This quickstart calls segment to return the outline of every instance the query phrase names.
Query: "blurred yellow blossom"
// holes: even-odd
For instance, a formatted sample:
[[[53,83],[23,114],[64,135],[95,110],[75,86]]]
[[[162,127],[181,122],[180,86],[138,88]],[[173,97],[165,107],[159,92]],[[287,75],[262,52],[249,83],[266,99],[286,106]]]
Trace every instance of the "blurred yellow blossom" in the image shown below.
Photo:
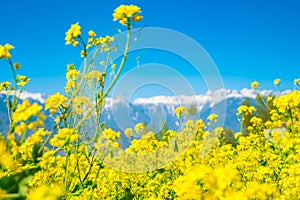
[[[10,87],[11,83],[7,81],[3,82],[1,82],[0,85],[0,91],[4,88],[6,90]]]
[[[16,78],[17,84],[18,85],[22,87],[23,87],[28,83],[29,83],[31,79],[25,76],[18,75]]]
[[[188,113],[187,107],[186,109],[184,106],[178,106],[174,111],[176,116],[178,117],[176,118],[179,118],[187,115]]]
[[[21,103],[23,104],[19,104],[15,112],[13,113],[12,118],[14,122],[25,121],[32,117],[32,116],[37,115],[39,114],[42,109],[42,106],[41,106],[36,103],[31,104],[29,101],[30,100],[25,100]]]
[[[255,81],[254,80],[251,84],[251,88],[254,89],[260,88],[259,87],[259,82]]]
[[[213,123],[217,122],[218,116],[217,114],[211,114],[206,118],[212,122],[215,122]]]
[[[256,110],[255,107],[251,106],[242,105],[238,107],[238,110],[237,115],[243,114],[245,115],[249,115],[254,114],[252,113]]]
[[[130,128],[126,128],[124,132],[124,134],[127,138],[131,138],[133,135],[133,130]]]
[[[275,79],[273,83],[275,84],[273,85],[278,85],[282,82],[281,81],[280,79]]]
[[[47,186],[43,185],[31,191],[27,197],[28,200],[59,200],[63,194],[62,187],[58,185]]]
[[[113,130],[110,128],[106,128],[103,132],[104,136],[109,139],[112,140],[116,140],[120,139],[120,132],[117,132]]]
[[[95,37],[96,35],[96,33],[92,30],[91,29],[88,33],[89,37]]]
[[[18,62],[15,62],[17,63],[14,63],[14,67],[17,71],[20,67],[22,65]]]

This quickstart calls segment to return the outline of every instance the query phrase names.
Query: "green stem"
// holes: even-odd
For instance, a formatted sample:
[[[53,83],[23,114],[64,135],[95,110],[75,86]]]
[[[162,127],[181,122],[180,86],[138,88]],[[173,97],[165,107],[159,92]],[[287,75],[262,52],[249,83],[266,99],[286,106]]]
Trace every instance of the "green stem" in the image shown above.
[[[242,118],[240,124],[240,132],[243,133],[243,125],[244,113],[242,113]]]
[[[55,125],[51,133],[50,134],[39,149],[37,153],[38,154],[40,154],[43,150],[43,149],[48,143],[52,137],[54,133],[58,126],[59,125]]]
[[[119,77],[121,73],[127,58],[128,54],[129,47],[131,34],[130,27],[129,25],[129,27],[127,37],[127,43],[125,48],[125,52],[121,63],[118,71],[114,79],[106,91],[103,95],[103,98],[106,97],[109,92],[110,92],[112,88],[115,84]]]
[[[12,125],[12,117],[9,115],[11,114],[15,111],[17,103],[17,97],[16,93],[17,89],[17,79],[16,81],[17,76],[14,68],[13,63],[11,59],[8,59],[8,61],[12,71],[14,83],[14,89],[15,87],[13,99],[12,102],[12,103],[11,105],[9,100],[7,101],[8,109],[8,115],[10,123],[10,128]]]
[[[2,193],[1,198],[6,199],[17,199],[21,198],[21,195],[17,193],[13,193],[15,194],[3,194]]]
[[[16,91],[17,89],[17,85],[16,76],[17,78],[16,74],[13,64],[13,63],[11,59],[8,59],[8,61],[12,71],[14,82],[14,86]]]
[[[83,179],[82,180],[83,183],[88,177],[94,164],[94,159],[95,153],[92,155],[91,162],[88,158],[89,164],[88,169]]]
[[[22,144],[25,140],[27,136],[28,132],[28,128],[22,136],[21,141],[20,139],[20,144]],[[26,124],[29,124],[29,122],[26,122]]]
[[[11,104],[9,100],[9,95],[6,95],[6,99],[7,111],[8,116],[10,125],[11,128],[12,126],[12,120],[11,113],[10,110],[11,112],[10,107],[11,105],[9,104]]]
[[[67,153],[66,162],[65,174],[65,178],[64,183],[65,181],[64,188],[64,194],[67,194],[69,181],[68,179],[69,177],[69,172],[68,174],[69,168],[69,161],[70,157],[69,154],[70,156],[69,152]]]
[[[100,97],[103,96],[104,89],[107,72],[107,68],[110,56],[110,52],[111,54],[110,50],[107,55],[106,62],[106,66],[105,68],[103,78],[102,76],[103,85],[101,85],[101,84],[100,82],[101,87],[100,92]],[[96,128],[96,132],[97,134],[99,130],[98,130],[100,125],[100,121],[102,109],[102,102],[102,101],[98,103],[100,104],[97,104],[98,109],[96,115],[97,113],[97,121]]]
[[[260,98],[263,104],[267,109],[267,110],[271,110],[271,109],[268,104],[265,100],[263,96],[261,95],[259,91],[257,91],[258,93],[258,98]]]
[[[128,55],[130,40],[131,34],[130,29],[131,31],[130,25],[128,28],[127,37],[127,41],[123,58],[120,65],[119,69],[114,79],[104,94],[99,99],[96,103],[97,104],[103,100],[108,94],[111,90],[115,84],[121,73]],[[75,128],[76,129],[78,129],[86,119],[92,112],[95,109],[96,105],[94,106],[88,110],[86,116],[81,119]]]

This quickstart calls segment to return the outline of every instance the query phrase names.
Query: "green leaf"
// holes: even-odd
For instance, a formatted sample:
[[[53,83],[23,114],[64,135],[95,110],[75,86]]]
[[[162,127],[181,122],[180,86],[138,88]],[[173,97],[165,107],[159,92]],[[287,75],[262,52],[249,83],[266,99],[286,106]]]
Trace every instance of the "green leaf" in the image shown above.
[[[164,173],[166,171],[164,170],[166,169],[162,168],[157,170],[159,174],[160,173]]]
[[[124,193],[123,197],[120,198],[120,200],[131,200],[135,197],[134,196],[131,192],[130,189],[126,188],[125,191],[125,195]]]
[[[33,177],[31,174],[30,176],[28,176],[22,179],[19,183],[19,193],[21,196],[25,196],[27,188],[28,188],[28,184],[29,184]]]
[[[103,130],[107,123],[105,122],[103,122],[100,126],[101,130]]]
[[[79,196],[83,191],[83,189],[80,183],[77,183],[71,193],[73,197],[74,196]]]

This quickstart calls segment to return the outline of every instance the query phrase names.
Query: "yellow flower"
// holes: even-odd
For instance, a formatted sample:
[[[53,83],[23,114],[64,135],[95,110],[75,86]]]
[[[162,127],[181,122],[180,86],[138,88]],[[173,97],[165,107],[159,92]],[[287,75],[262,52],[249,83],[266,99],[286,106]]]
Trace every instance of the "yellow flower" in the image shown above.
[[[274,124],[270,121],[269,121],[265,122],[266,129],[267,128],[271,128],[273,125]]]
[[[27,197],[28,200],[42,200],[40,199],[47,200],[56,200],[61,199],[62,193],[63,195],[62,187],[58,186],[59,185],[54,185],[50,186],[42,185],[41,187],[35,188],[30,191],[28,196]]]
[[[66,81],[65,91],[68,93],[69,93],[71,89],[75,89],[77,85],[76,80],[77,80],[80,73],[78,70],[72,69],[68,69],[67,73],[66,74],[67,83]]]
[[[261,125],[263,121],[262,119],[255,116],[251,118],[250,121],[253,125],[255,127]]]
[[[32,106],[28,100],[24,100],[21,105],[20,103],[17,108],[13,114],[12,113],[12,118],[14,122],[25,121],[31,118],[31,117],[39,114],[42,108],[42,106],[41,106],[36,103],[33,103]]]
[[[14,63],[14,68],[17,70],[20,68],[21,64],[17,62],[18,63]]]
[[[300,85],[300,79],[295,79],[294,81],[294,85]]]
[[[72,112],[76,114],[82,114],[90,108],[92,107],[92,104],[89,98],[85,96],[78,96],[73,99],[72,100],[71,105],[72,103],[72,108],[73,108]]]
[[[274,83],[275,86],[280,84],[281,82],[281,80],[280,79],[276,79],[275,78]]]
[[[213,122],[217,122],[218,115],[216,114],[211,114],[206,118],[209,120]]]
[[[90,80],[95,80],[93,81],[98,82],[102,80],[102,73],[100,71],[96,70],[93,70],[89,72],[87,76],[87,79]]]
[[[14,132],[19,135],[20,135],[26,131],[28,130],[27,124],[25,122],[21,122],[17,127],[16,125]]]
[[[22,86],[20,87],[24,87],[27,83],[29,83],[31,79],[25,76],[18,75],[16,78],[17,82],[17,85]]]
[[[77,80],[77,78],[80,72],[78,70],[72,69],[70,71],[69,69],[67,73],[66,74],[66,79],[69,80]]]
[[[104,136],[107,138],[111,140],[119,140],[120,138],[120,132],[117,132],[113,130],[110,128],[106,128],[103,132]]]
[[[54,94],[47,98],[47,99],[45,103],[45,110],[51,109],[50,110],[50,116],[54,114],[54,113],[58,111],[59,107],[67,108],[68,105],[67,104],[68,99],[65,96],[60,94],[61,93],[56,93]]]
[[[242,132],[238,132],[234,134],[234,138],[236,139],[240,137],[241,135],[242,137]]]
[[[65,41],[66,39],[66,45],[71,44],[75,45],[74,46],[78,45],[78,42],[76,43],[75,39],[80,36],[81,32],[81,28],[78,23],[78,21],[76,24],[72,24],[70,29],[66,32]]]
[[[10,87],[11,83],[7,81],[5,82],[0,83],[0,91],[4,88],[6,90]]]
[[[79,42],[77,41],[75,41],[71,44],[74,46],[78,46],[79,44]]]
[[[52,138],[51,137],[50,144],[53,146],[61,146],[65,145],[68,140],[70,140],[70,142],[73,142],[79,139],[80,136],[79,135],[74,129],[68,128],[61,128],[63,129],[59,129],[57,134]]]
[[[255,81],[254,80],[251,84],[251,88],[254,89],[260,88],[259,87],[259,82]]]
[[[126,128],[124,132],[124,134],[127,138],[131,138],[133,135],[133,130],[130,128]]]
[[[4,46],[0,45],[0,59],[3,58],[3,59],[7,59],[11,58],[11,55],[9,51],[15,47],[9,44],[5,44]]]
[[[91,29],[88,33],[89,37],[95,37],[96,35],[96,33],[92,30]]]
[[[267,101],[269,102],[273,100],[273,97],[272,96],[268,96]]]
[[[60,120],[61,122],[62,117],[61,116],[57,116],[54,121],[56,124],[59,124]]]
[[[137,14],[138,15],[134,15],[132,18],[133,22],[137,22],[142,20],[143,17],[141,15]]]
[[[134,129],[137,134],[140,135],[144,133],[146,129],[146,127],[143,127],[145,126],[141,123],[139,123],[135,125]]]
[[[115,9],[113,14],[114,20],[114,21],[119,20],[120,23],[125,26],[128,24],[130,18],[132,17],[132,21],[135,22],[140,21],[142,18],[143,17],[138,14],[139,12],[140,14],[141,10],[138,6],[134,5],[121,5]]]
[[[284,113],[290,109],[294,109],[298,107],[300,103],[300,92],[296,90],[292,92],[288,94],[284,95],[282,95],[278,97],[273,100],[273,105],[277,108],[279,112]],[[274,114],[276,114],[275,112]]]
[[[188,110],[183,106],[178,106],[174,111],[176,116],[178,117],[176,118],[179,118],[183,116],[186,116],[188,114]]]
[[[1,168],[4,167],[4,169],[12,170],[16,169],[17,165],[18,166],[16,162],[13,158],[9,151],[6,150],[8,150],[4,141],[3,142],[1,138],[0,143],[0,164]],[[2,168],[1,171],[3,170]]]
[[[96,46],[101,45],[102,45],[101,48],[101,52],[105,52],[110,50],[114,48],[111,45],[111,44],[114,40],[114,37],[108,36],[108,35],[104,37],[92,38],[90,38],[89,41],[90,42],[94,45]]]
[[[67,67],[67,71],[74,70],[76,67],[74,63],[70,63],[72,64],[68,64]]]
[[[74,142],[78,140],[80,137],[81,136],[77,133],[78,134],[74,134],[70,136],[70,142]]]
[[[84,50],[83,49],[80,53],[81,57],[86,57],[87,56],[87,52]]]
[[[168,141],[170,141],[170,139],[176,136],[176,132],[172,130],[166,130],[168,131],[164,133],[162,138]]]
[[[252,113],[256,110],[255,107],[251,106],[249,106],[249,107],[245,105],[242,105],[238,107],[238,111],[237,115],[243,114],[245,115],[249,115],[254,114]]]

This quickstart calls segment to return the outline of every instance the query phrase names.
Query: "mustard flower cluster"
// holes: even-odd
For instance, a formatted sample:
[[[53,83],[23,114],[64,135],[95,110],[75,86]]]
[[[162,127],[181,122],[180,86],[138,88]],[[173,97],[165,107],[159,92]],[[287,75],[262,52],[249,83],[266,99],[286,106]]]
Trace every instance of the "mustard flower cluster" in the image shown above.
[[[61,147],[65,145],[68,141],[73,142],[77,141],[78,140],[80,136],[79,135],[75,130],[67,128],[61,128],[63,129],[59,129],[57,133],[54,137],[50,139],[50,144],[54,147]]]
[[[23,88],[24,88],[26,84],[30,82],[31,79],[25,76],[19,75],[16,77],[17,85],[22,87]]]
[[[15,47],[9,44],[4,44],[6,45],[1,46],[3,45],[0,45],[0,60],[1,58],[4,59],[10,59],[11,57],[11,55],[9,51]]]
[[[109,139],[112,140],[119,140],[120,138],[120,132],[116,132],[110,128],[106,128],[103,132],[104,136]]]
[[[77,85],[77,81],[79,77],[80,73],[78,70],[74,69],[71,69],[67,71],[66,75],[67,83],[66,81],[65,91],[66,93],[70,93],[71,91],[76,89]]]
[[[78,42],[76,39],[77,38],[81,35],[81,28],[79,24],[80,23],[75,23],[77,24],[72,24],[70,28],[66,33],[65,39],[66,41],[67,46],[68,44],[72,44],[74,46],[78,46],[79,43]]]
[[[60,109],[58,108],[67,108],[68,106],[68,98],[63,95],[59,93],[56,93],[47,98],[47,99],[45,103],[45,109],[48,110],[49,108],[50,112],[50,115],[52,115]]]
[[[142,20],[142,16],[139,14],[141,11],[141,10],[138,6],[134,5],[121,5],[115,9],[113,14],[114,20],[114,21],[119,20],[120,24],[127,26],[130,21],[128,20],[132,19],[133,22],[136,22]]]

